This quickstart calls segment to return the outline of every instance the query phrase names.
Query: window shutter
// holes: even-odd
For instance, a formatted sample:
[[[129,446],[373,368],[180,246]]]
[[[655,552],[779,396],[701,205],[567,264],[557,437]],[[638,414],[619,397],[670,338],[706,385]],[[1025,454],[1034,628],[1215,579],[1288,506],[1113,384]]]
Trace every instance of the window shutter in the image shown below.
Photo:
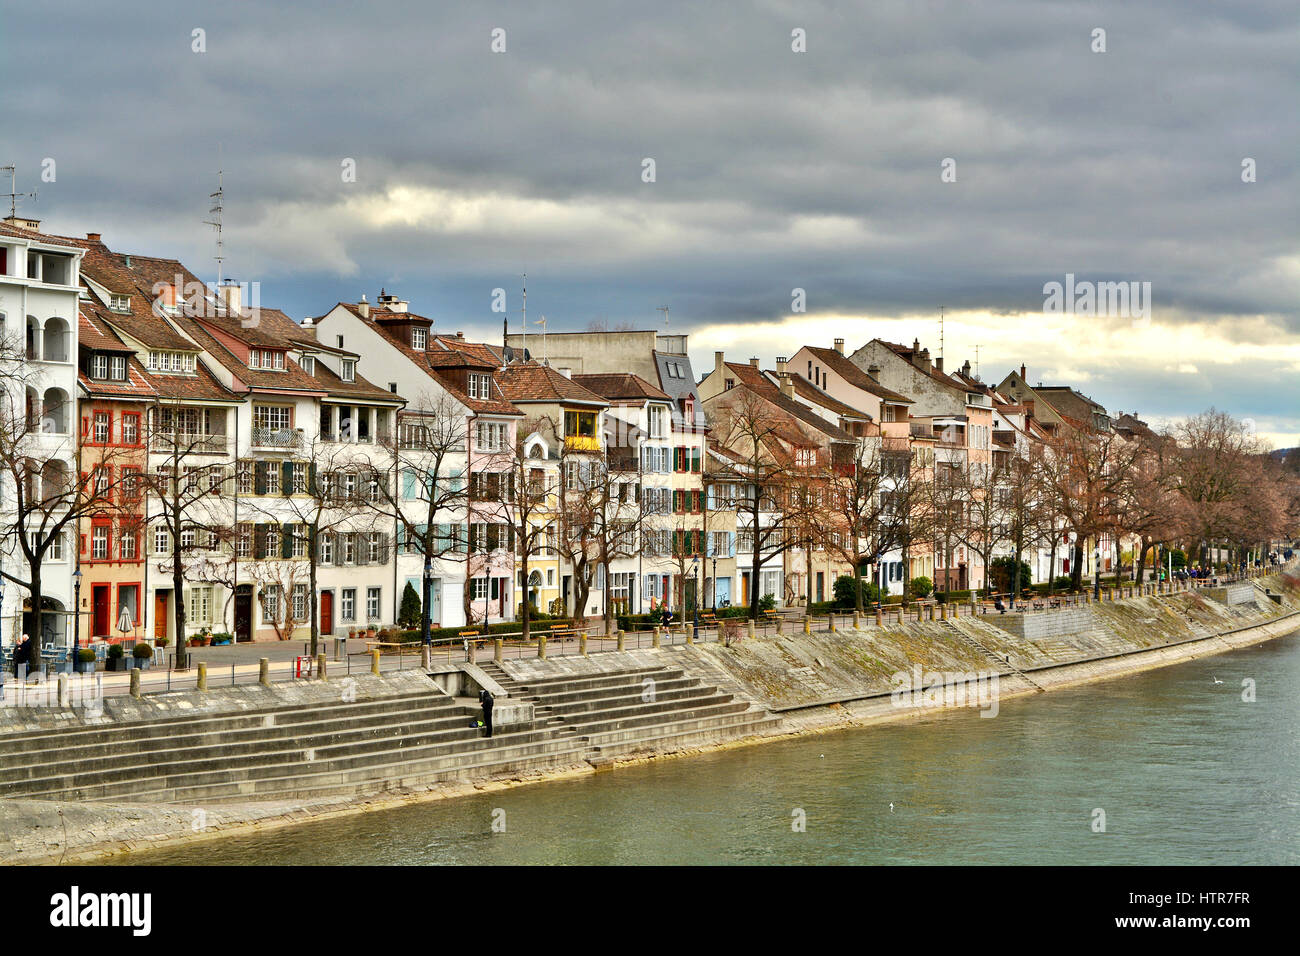
[[[307,486],[309,494],[315,497],[319,497],[319,493],[316,482],[316,464],[313,462],[308,464],[308,471]]]
[[[293,487],[293,463],[289,461],[281,462],[281,495],[288,496],[292,493]]]
[[[281,525],[281,532],[280,541],[282,558],[292,558],[293,546],[294,533],[297,526],[292,524]]]
[[[402,470],[402,495],[404,499],[410,500],[416,498],[416,477],[414,471],[410,468]]]
[[[253,555],[255,559],[262,559],[266,557],[267,535],[267,525],[262,523],[254,524],[254,544]]]
[[[259,461],[254,462],[254,493],[258,495],[265,495],[267,488],[267,479],[266,474],[267,462]]]

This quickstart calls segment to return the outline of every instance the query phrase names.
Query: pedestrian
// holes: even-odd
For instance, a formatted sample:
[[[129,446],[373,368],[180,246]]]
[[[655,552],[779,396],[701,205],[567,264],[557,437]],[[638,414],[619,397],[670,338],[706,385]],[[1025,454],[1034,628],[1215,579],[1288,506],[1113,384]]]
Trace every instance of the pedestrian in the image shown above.
[[[28,664],[30,660],[31,650],[31,640],[29,634],[22,634],[20,642],[15,646],[13,654],[13,664],[15,677],[20,676],[20,666]]]
[[[493,736],[492,713],[494,702],[492,694],[486,689],[481,689],[479,697],[483,715],[483,721],[486,732],[486,737],[490,738]]]
[[[1002,600],[1001,595],[995,595],[994,602],[995,609],[1001,614],[1005,614],[1006,608]]]
[[[668,627],[671,621],[672,615],[669,609],[665,606],[662,610],[661,615],[661,622],[664,627]]]

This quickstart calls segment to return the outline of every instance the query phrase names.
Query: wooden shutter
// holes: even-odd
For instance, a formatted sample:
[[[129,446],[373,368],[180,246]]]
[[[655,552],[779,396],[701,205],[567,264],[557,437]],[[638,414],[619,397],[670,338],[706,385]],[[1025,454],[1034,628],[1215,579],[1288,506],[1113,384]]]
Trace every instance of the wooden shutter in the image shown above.
[[[289,461],[281,462],[281,495],[288,496],[292,493],[293,485],[293,463]]]
[[[258,461],[254,463],[254,493],[258,495],[265,495],[267,490],[267,478],[266,471],[268,463],[263,461]]]

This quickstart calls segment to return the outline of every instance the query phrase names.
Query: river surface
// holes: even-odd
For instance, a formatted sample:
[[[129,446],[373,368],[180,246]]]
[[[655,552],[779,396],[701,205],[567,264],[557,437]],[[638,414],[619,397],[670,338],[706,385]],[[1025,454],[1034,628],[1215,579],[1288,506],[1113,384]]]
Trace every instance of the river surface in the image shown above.
[[[1121,679],[1002,702],[997,718],[982,718],[973,710],[902,724],[852,729],[489,793],[118,858],[128,864],[1300,864],[1300,631],[1262,645]],[[1255,681],[1256,702],[1243,702],[1243,680]],[[1105,812],[1105,832],[1094,832],[1098,810]]]

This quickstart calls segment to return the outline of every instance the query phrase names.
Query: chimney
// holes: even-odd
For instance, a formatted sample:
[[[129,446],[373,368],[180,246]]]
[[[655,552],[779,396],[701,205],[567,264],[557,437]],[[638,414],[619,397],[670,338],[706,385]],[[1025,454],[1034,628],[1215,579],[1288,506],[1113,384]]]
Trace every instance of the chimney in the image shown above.
[[[841,355],[843,355],[845,351],[845,341],[843,337],[838,337],[833,340],[835,350]]]
[[[788,361],[788,357],[782,356],[778,356],[776,359],[776,366],[778,374],[784,376],[786,372]]]
[[[919,338],[914,338],[912,349],[913,353],[916,353],[920,351],[920,347]]]
[[[314,319],[309,316],[303,319],[302,324],[303,328],[309,329],[314,327]]]
[[[228,314],[240,314],[242,310],[242,288],[232,280],[227,280],[218,287],[218,298]]]
[[[760,367],[760,359],[757,357],[751,357],[749,360],[749,364],[756,369]]]
[[[370,306],[364,294],[363,294],[357,306],[357,310],[362,318],[369,318],[370,310]]]
[[[715,351],[715,366],[714,371],[721,376],[724,371],[725,365],[725,355],[723,351]]]
[[[1026,381],[1027,385],[1027,371],[1026,367],[1023,363],[1020,368],[1020,377],[1022,381]]]
[[[924,371],[928,371],[931,365],[929,349],[925,348],[918,353],[914,353],[914,359],[917,367]]]
[[[881,368],[873,362],[866,370],[868,376],[874,381],[878,381],[878,376]]]
[[[964,363],[961,370],[962,374],[969,377],[971,369],[971,364],[968,358]]]
[[[1025,408],[1025,412],[1026,420],[1032,419],[1034,415],[1034,400],[1026,400],[1022,402]]]
[[[96,232],[88,232],[86,235],[88,241],[97,243],[101,242],[101,234]]]
[[[789,373],[782,373],[781,379],[780,390],[787,397],[793,399],[795,394],[794,383]]]
[[[938,371],[942,373],[943,371],[943,358],[944,357],[940,356],[935,359],[935,366]]]

